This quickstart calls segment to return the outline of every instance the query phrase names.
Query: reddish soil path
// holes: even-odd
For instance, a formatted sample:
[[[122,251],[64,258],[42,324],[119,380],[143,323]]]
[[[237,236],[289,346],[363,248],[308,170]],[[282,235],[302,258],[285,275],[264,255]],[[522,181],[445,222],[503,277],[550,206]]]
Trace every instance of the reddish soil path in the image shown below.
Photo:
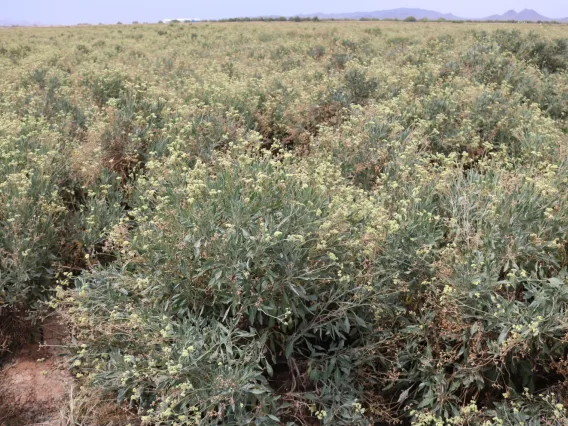
[[[72,378],[63,362],[62,358],[58,356],[61,352],[59,346],[63,343],[65,336],[65,327],[60,326],[55,319],[51,319],[43,326],[46,346],[41,346],[37,343],[24,346],[13,360],[4,366],[0,372],[0,426],[22,426],[32,424],[57,424],[52,422],[57,421],[59,411],[72,386]]]

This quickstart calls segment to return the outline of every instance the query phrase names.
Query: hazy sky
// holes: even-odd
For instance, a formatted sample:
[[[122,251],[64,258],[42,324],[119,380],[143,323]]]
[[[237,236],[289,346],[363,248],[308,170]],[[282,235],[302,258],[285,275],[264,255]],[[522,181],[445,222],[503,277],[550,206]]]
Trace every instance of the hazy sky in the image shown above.
[[[544,15],[553,18],[561,18],[568,17],[568,0],[374,0],[221,0],[42,0],[0,0],[0,20],[22,20],[46,24],[72,24],[85,22],[94,23],[113,23],[119,20],[128,23],[134,20],[153,22],[166,18],[219,18],[240,16],[281,15],[289,16],[294,14],[372,11],[402,7],[412,7],[436,10],[445,13],[452,13],[458,16],[468,18],[482,17],[504,12],[510,9],[520,10],[526,8],[531,8]]]

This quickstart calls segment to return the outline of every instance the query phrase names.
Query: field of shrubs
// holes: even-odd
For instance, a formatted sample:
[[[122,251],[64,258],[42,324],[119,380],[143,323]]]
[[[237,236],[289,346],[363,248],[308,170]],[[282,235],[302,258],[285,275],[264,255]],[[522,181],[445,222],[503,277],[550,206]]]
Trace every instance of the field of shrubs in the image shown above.
[[[500,425],[568,425],[568,40],[565,25],[531,25],[366,22],[284,22],[133,25],[4,29],[0,33],[0,358],[17,351],[23,322],[55,313],[69,328],[68,367],[86,394],[103,396],[130,410],[145,425]]]

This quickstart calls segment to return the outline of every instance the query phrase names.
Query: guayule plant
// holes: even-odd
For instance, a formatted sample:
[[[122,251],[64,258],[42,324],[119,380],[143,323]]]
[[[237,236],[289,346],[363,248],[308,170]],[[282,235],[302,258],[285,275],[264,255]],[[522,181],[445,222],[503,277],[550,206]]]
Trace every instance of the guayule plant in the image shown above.
[[[76,322],[88,348],[83,354],[87,361],[98,363],[98,348],[109,345],[121,360],[132,356],[149,363],[147,348],[121,338],[108,341],[105,337],[113,327],[128,327],[132,322],[148,339],[148,345],[168,345],[169,333],[175,329],[186,334],[188,317],[216,323],[238,336],[230,347],[219,347],[216,357],[239,375],[244,355],[233,355],[233,351],[249,351],[247,342],[262,342],[260,352],[246,365],[257,368],[256,374],[246,373],[246,386],[258,388],[258,394],[276,394],[266,386],[266,381],[277,380],[273,369],[295,365],[291,379],[298,382],[297,394],[283,397],[287,405],[275,401],[270,408],[253,398],[246,403],[248,415],[292,415],[309,416],[312,404],[319,411],[325,410],[330,422],[341,422],[353,416],[352,404],[356,395],[361,395],[351,374],[363,360],[353,364],[349,358],[350,342],[362,342],[370,337],[373,314],[366,300],[375,292],[368,284],[371,272],[358,267],[392,224],[384,218],[380,207],[362,191],[343,184],[339,171],[331,163],[299,161],[286,153],[276,157],[268,151],[255,154],[257,144],[253,133],[208,167],[201,163],[189,170],[184,155],[173,149],[164,161],[152,160],[148,165],[150,171],[144,181],[139,182],[136,206],[131,213],[138,226],[131,231],[117,232],[112,241],[122,254],[114,272],[96,269],[80,279],[79,295],[72,307],[72,312],[83,312]],[[215,403],[172,404],[155,414],[157,418],[174,419],[178,416],[193,416],[231,421],[221,394],[227,392],[235,398],[232,384],[212,398]],[[124,376],[128,363],[105,364],[100,373],[93,371],[93,383],[102,383],[105,376]],[[150,315],[162,315],[163,327],[151,330],[139,316],[142,309]],[[170,398],[174,388],[147,390],[149,402]],[[82,325],[104,322],[100,315],[109,309],[113,312],[108,323],[94,334]],[[116,388],[121,396],[148,379],[134,373],[133,384],[124,383]],[[161,361],[152,374],[155,381],[158,376],[176,374]],[[200,379],[200,386],[215,389],[211,380],[220,380],[217,372]],[[165,165],[183,172],[163,175]],[[309,392],[311,384],[320,383],[321,391]],[[130,315],[118,314],[126,309]]]
[[[117,400],[148,424],[360,424],[405,422],[423,425],[564,424],[567,374],[566,346],[567,194],[568,175],[566,42],[563,25],[475,27],[438,22],[408,25],[392,22],[174,24],[163,30],[142,26],[15,29],[0,32],[0,304],[4,314],[36,307],[52,293],[57,296],[50,306],[73,327],[72,372],[82,384]]]
[[[3,178],[0,184],[0,249],[2,253],[0,260],[0,309],[22,307],[45,295],[50,279],[54,275],[51,267],[54,256],[58,249],[59,239],[65,208],[58,190],[56,168],[57,150],[48,143],[52,133],[44,129],[42,120],[29,119],[24,124],[24,128],[18,130],[19,122],[4,120],[0,144],[2,153],[0,157],[0,173]]]

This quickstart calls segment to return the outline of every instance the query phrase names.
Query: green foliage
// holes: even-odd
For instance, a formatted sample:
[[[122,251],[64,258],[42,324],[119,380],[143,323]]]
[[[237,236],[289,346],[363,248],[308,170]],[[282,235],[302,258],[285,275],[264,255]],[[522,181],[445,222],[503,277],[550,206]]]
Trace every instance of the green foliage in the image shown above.
[[[117,74],[111,74],[104,76],[99,76],[92,78],[85,79],[85,85],[91,87],[93,99],[97,106],[102,107],[111,99],[117,99],[120,95],[124,88],[124,77]]]
[[[0,33],[0,319],[7,311],[32,313],[55,292],[49,304],[72,328],[71,369],[84,388],[106,394],[139,415],[144,424],[184,425],[307,424],[365,425],[383,422],[472,425],[566,424],[568,271],[567,44],[560,25],[507,30],[501,23],[492,31],[468,31],[469,26],[437,23],[414,25],[392,22],[315,23],[311,18],[295,18],[291,22],[223,23],[192,25],[12,29]]]
[[[90,321],[99,321],[87,313],[110,309],[121,311],[128,306],[136,319],[143,309],[151,318],[164,315],[166,331],[172,328],[191,336],[186,316],[197,314],[208,323],[220,319],[229,332],[262,340],[262,358],[259,354],[249,367],[268,369],[268,380],[274,379],[272,371],[283,361],[285,366],[293,362],[303,373],[294,380],[305,381],[304,373],[315,383],[334,385],[314,395],[306,385],[298,387],[293,403],[328,408],[329,421],[340,422],[351,416],[354,395],[361,396],[355,381],[341,369],[352,369],[347,341],[364,339],[370,332],[364,299],[374,292],[361,286],[368,277],[356,267],[373,239],[380,239],[385,231],[378,211],[374,210],[363,192],[343,186],[341,177],[331,164],[296,163],[286,155],[278,162],[269,151],[257,160],[235,147],[230,155],[219,158],[208,168],[201,164],[183,174],[164,176],[150,174],[139,185],[136,207],[131,213],[138,226],[130,234],[117,233],[113,244],[122,249],[125,261],[134,261],[127,270],[101,270],[82,277],[81,292],[90,295],[74,308],[86,314]],[[215,405],[192,402],[187,405],[166,405],[156,418],[193,414],[189,410],[196,406],[199,417],[211,409],[230,417],[224,410],[225,402],[219,401],[220,394],[212,394]],[[118,341],[112,344],[118,357],[134,357],[144,363],[150,362],[146,348]],[[84,340],[94,352],[84,351],[85,359],[98,356],[98,349],[107,344],[98,333],[93,334],[85,330]],[[107,374],[121,378],[129,364],[116,363],[94,381],[102,380]],[[215,392],[219,371],[199,379],[200,386]],[[236,362],[226,359],[228,348],[220,348],[219,360],[241,375]],[[261,413],[268,409],[263,401],[246,401],[247,408],[255,407]],[[245,373],[247,386],[262,382],[257,373]],[[167,162],[171,168],[185,163],[172,151]],[[267,414],[290,416],[283,407],[273,406]],[[120,395],[129,393],[139,382],[118,388]],[[162,361],[154,373],[157,377],[168,373]],[[91,300],[91,289],[102,288],[97,301]],[[148,164],[149,170],[162,170],[156,160]],[[328,357],[335,353],[340,362],[330,364]],[[148,337],[160,329],[152,331],[144,327],[141,332]],[[168,398],[171,387],[166,385],[162,398]],[[157,396],[155,391],[147,396],[151,400]],[[265,386],[260,394],[272,392]],[[244,345],[240,336],[236,348]],[[115,317],[106,324],[113,327]],[[245,144],[252,144],[253,134]],[[114,281],[110,288],[104,283]]]
[[[30,53],[32,49],[29,45],[21,45],[20,45],[7,48],[8,47],[0,46],[0,55],[9,58],[13,64],[17,64],[22,59],[26,58]]]
[[[368,78],[365,72],[357,68],[353,68],[346,71],[344,78],[345,82],[344,89],[340,89],[339,95],[344,90],[347,97],[343,102],[347,105],[354,103],[361,104],[373,96],[379,84],[377,80],[373,78]]]
[[[321,59],[325,54],[326,49],[325,48],[324,46],[318,45],[319,46],[315,46],[310,49],[309,55],[315,59]]]
[[[30,118],[19,132],[10,134],[10,129],[3,129],[1,140],[0,175],[4,176],[0,186],[1,190],[0,225],[0,246],[2,253],[0,264],[0,308],[15,308],[32,303],[44,296],[49,284],[49,279],[53,276],[52,263],[58,250],[61,221],[64,210],[57,186],[56,161],[56,151],[50,146],[46,139],[49,135],[36,132],[41,123]]]
[[[494,33],[492,39],[499,47],[502,51],[509,52],[518,58],[526,60],[540,69],[544,72],[556,72],[567,69],[568,63],[568,40],[561,38],[547,39],[535,32],[531,32],[525,35],[516,30],[510,31],[499,30]]]

